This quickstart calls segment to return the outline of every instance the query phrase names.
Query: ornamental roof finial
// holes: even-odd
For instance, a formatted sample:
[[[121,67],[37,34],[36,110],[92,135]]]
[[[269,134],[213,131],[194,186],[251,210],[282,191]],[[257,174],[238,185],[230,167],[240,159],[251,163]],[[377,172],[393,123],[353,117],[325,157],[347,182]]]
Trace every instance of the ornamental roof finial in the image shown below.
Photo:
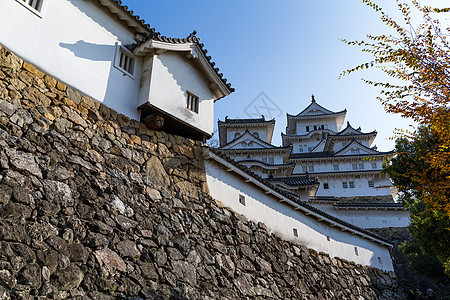
[[[314,103],[316,102],[314,94],[312,94],[312,98],[311,102]]]

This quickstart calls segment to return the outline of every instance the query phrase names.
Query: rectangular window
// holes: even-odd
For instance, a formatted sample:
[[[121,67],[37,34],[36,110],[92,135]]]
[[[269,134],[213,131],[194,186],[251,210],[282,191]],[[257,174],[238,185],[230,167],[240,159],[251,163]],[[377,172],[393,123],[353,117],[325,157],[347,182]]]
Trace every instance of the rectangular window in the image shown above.
[[[378,257],[378,263],[381,264],[382,264],[382,260],[381,257]]]
[[[306,131],[309,132],[310,131],[309,126],[306,126]]]
[[[358,168],[357,164],[352,164],[352,170],[357,170]]]
[[[377,163],[375,162],[373,162],[371,163],[372,169],[376,169],[377,167]]]
[[[364,169],[364,163],[359,163],[359,169],[362,169],[360,170]]]
[[[188,109],[196,113],[198,113],[199,109],[199,97],[195,96],[195,95],[189,92],[187,92],[187,109]]]
[[[246,205],[245,198],[245,196],[243,195],[239,195],[239,203],[243,205],[244,207]]]
[[[121,45],[117,44],[117,49],[115,62],[114,66],[119,70],[134,79],[134,70],[135,60],[134,56],[131,51],[130,51]]]
[[[321,125],[321,129],[325,129],[325,125]]]
[[[354,251],[356,256],[359,256],[359,252],[357,247],[354,247]]]
[[[269,163],[273,164],[274,162],[274,158],[272,157],[271,156],[268,160]]]
[[[323,183],[324,189],[329,189],[329,184],[328,183],[324,183],[324,185]]]
[[[355,188],[354,182],[352,181],[350,181],[349,184],[349,188]]]
[[[309,167],[309,172],[314,172],[314,166],[309,166],[308,169]]]
[[[35,14],[40,17],[41,17],[41,15],[40,13],[42,9],[42,5],[44,0],[15,0],[18,2]]]
[[[370,180],[369,182],[368,180],[368,186],[370,187],[374,187],[374,181]]]
[[[267,159],[268,158],[264,157],[262,158],[262,162],[267,163]]]
[[[318,126],[314,125],[314,130],[317,130],[317,127]]]
[[[307,166],[302,166],[302,173],[306,173],[307,171]]]
[[[293,228],[293,235],[296,237],[298,237],[298,232],[296,228]]]
[[[299,148],[299,152],[303,152],[303,147],[301,145]]]
[[[333,165],[333,169],[336,171],[339,170],[339,165]]]
[[[348,182],[342,182],[342,187],[344,188],[348,188],[347,183]]]
[[[308,152],[311,152],[312,151],[312,147],[308,147]]]

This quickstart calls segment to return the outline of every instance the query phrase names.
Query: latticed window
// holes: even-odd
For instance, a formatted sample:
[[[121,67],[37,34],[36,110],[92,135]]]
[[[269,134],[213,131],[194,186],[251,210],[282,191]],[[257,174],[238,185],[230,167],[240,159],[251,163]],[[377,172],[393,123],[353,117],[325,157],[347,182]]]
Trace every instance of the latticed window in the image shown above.
[[[119,70],[130,77],[134,79],[135,59],[133,54],[127,49],[121,45],[117,44],[116,56],[115,59],[114,66]]]
[[[369,181],[368,182],[368,186],[370,187],[374,187],[374,182],[375,181],[371,180]]]
[[[348,188],[347,182],[342,182],[342,187],[344,188]]]
[[[187,105],[186,107],[190,110],[196,113],[198,113],[199,109],[199,97],[189,92],[187,92]]]
[[[352,181],[350,181],[349,184],[349,188],[355,188],[354,182]]]
[[[24,4],[25,3],[34,9],[38,11],[42,10],[41,9],[43,0],[23,0]]]

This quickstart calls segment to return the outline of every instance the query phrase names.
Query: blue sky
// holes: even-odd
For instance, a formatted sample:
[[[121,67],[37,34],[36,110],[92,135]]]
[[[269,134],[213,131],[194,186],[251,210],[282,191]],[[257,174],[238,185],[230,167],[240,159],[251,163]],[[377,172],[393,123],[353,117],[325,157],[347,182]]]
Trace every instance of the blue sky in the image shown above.
[[[379,90],[362,82],[361,77],[372,79],[381,78],[376,70],[357,73],[338,79],[340,72],[370,59],[357,48],[344,45],[339,39],[363,39],[367,33],[375,34],[388,32],[380,22],[377,14],[359,0],[348,0],[340,1],[332,0],[310,1],[287,0],[205,1],[198,0],[182,1],[125,0],[125,4],[165,36],[185,37],[195,29],[218,67],[236,90],[233,94],[215,103],[215,120],[230,117],[248,118],[252,114],[262,113],[266,116],[276,117],[276,127],[273,140],[273,144],[281,144],[280,132],[285,131],[286,121],[286,113],[296,114],[309,105],[313,93],[318,103],[331,110],[338,111],[347,109],[347,120],[355,127],[361,126],[363,132],[378,131],[378,136],[375,143],[381,151],[393,150],[393,141],[389,140],[395,128],[407,128],[411,121],[386,113],[377,98]],[[395,11],[393,1],[382,1],[384,7],[391,11]],[[268,97],[265,103],[257,96],[262,93]]]

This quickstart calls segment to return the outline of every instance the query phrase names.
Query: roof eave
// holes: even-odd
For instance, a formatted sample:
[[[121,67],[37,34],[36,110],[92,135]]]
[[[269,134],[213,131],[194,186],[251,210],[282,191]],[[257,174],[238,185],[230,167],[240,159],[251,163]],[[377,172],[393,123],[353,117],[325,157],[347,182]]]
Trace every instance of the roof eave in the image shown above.
[[[128,27],[134,30],[137,34],[141,34],[144,37],[148,36],[151,33],[150,26],[146,24],[144,20],[139,20],[139,16],[133,16],[132,11],[128,11],[126,6],[122,6],[117,2],[113,0],[97,0],[100,5],[107,8],[111,14],[116,15],[121,21],[126,23]]]

